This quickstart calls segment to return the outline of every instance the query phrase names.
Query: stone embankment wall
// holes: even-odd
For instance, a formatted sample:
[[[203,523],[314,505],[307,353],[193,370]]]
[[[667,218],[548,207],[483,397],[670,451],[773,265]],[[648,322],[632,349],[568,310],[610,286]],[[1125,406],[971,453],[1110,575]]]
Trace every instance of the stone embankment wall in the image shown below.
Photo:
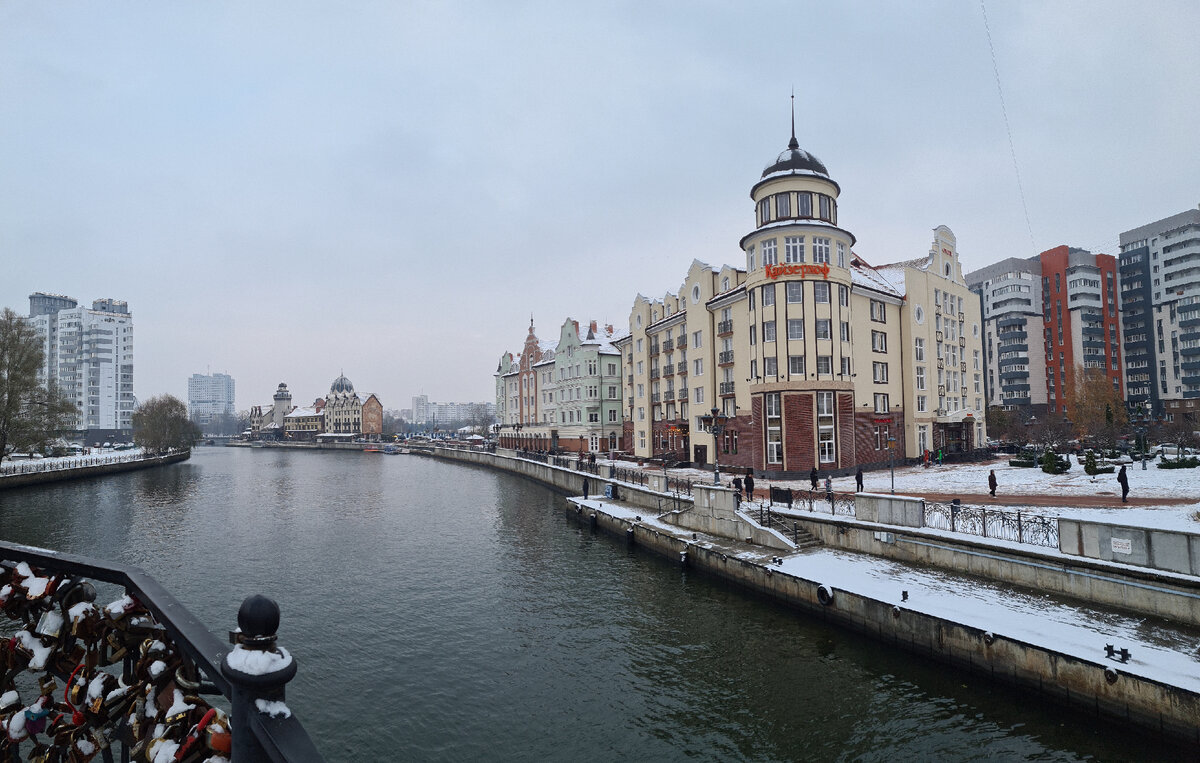
[[[180,462],[190,458],[190,450],[162,456],[152,456],[137,460],[57,470],[0,476],[0,489],[86,478],[143,469]]]
[[[1063,553],[1112,562],[1142,566],[1189,575],[1200,575],[1200,535],[1191,533],[1157,530],[1086,521],[1058,519],[1060,549]]]
[[[841,626],[848,627],[898,647],[1020,687],[1036,691],[1083,710],[1130,722],[1192,744],[1200,744],[1200,696],[1186,689],[1122,672],[1119,665],[1090,661],[838,589],[835,581],[809,580],[779,572],[767,564],[746,560],[652,527],[613,516],[600,509],[575,505],[567,511],[598,529],[625,538],[628,543],[654,551],[672,561],[722,577]]]

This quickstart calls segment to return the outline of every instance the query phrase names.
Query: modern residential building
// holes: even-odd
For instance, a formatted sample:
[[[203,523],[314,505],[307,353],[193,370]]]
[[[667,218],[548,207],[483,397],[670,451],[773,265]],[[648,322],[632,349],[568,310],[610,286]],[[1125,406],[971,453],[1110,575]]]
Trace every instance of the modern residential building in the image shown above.
[[[680,289],[657,300],[637,295],[630,316],[630,336],[614,342],[624,357],[627,447],[635,456],[675,458],[749,468],[769,476],[887,464],[890,457],[917,456],[927,449],[970,450],[986,436],[982,413],[982,357],[978,309],[965,286],[953,233],[943,226],[936,230],[933,250],[924,257],[875,269],[851,251],[856,238],[838,222],[837,200],[841,189],[818,158],[800,149],[793,134],[787,149],[768,165],[751,190],[756,227],[741,240],[745,269],[693,262]],[[719,439],[704,430],[701,417],[712,409],[729,418]],[[923,398],[925,407],[917,418],[916,404]],[[918,385],[916,367],[926,374]]]
[[[1195,421],[1200,413],[1200,207],[1174,215],[1120,234],[1122,321],[1125,334],[1125,378],[1130,410],[1173,418],[1182,414]]]
[[[193,374],[188,380],[188,414],[191,419],[202,426],[211,423],[214,417],[224,415],[235,416],[235,383],[233,378],[227,374],[217,373],[215,374]]]
[[[967,275],[968,283],[980,299],[983,310],[989,402],[1010,409],[1028,410],[1030,415],[1068,416],[1067,400],[1082,369],[1096,369],[1108,377],[1119,394],[1124,395],[1118,302],[1117,260],[1111,255],[1095,254],[1080,248],[1060,246],[1025,260],[1006,260]]]
[[[488,427],[497,417],[496,403],[490,402],[431,402],[426,394],[412,398],[412,409],[401,410],[401,417],[414,424],[447,426],[455,422],[473,422],[486,418]]]
[[[133,391],[133,319],[126,302],[109,299],[94,300],[90,309],[80,306],[73,298],[40,292],[30,295],[30,322],[43,340],[44,359],[39,378],[43,383],[56,385],[66,397],[76,403],[79,412],[73,426],[90,442],[130,437],[132,430],[132,416],[136,403]]]

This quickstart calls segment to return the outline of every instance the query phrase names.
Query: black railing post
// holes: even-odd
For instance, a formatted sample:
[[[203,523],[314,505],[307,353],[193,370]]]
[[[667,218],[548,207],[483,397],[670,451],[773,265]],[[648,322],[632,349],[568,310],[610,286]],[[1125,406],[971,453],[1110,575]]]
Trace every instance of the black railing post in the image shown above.
[[[231,689],[232,760],[249,763],[269,760],[267,753],[255,730],[256,717],[263,711],[256,705],[260,701],[282,703],[285,697],[285,686],[296,674],[296,662],[288,654],[279,651],[275,645],[280,616],[278,605],[272,599],[256,594],[246,598],[239,609],[238,620],[240,631],[237,635],[238,644],[221,665],[222,674],[230,681]],[[279,664],[278,669],[262,671],[260,665]]]

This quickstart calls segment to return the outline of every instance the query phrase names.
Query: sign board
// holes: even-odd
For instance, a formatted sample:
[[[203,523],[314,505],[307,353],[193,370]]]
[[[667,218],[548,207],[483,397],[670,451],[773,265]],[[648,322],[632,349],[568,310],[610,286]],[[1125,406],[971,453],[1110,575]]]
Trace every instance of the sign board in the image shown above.
[[[1126,539],[1113,537],[1111,540],[1112,553],[1128,554],[1132,554],[1132,543],[1130,539]]]

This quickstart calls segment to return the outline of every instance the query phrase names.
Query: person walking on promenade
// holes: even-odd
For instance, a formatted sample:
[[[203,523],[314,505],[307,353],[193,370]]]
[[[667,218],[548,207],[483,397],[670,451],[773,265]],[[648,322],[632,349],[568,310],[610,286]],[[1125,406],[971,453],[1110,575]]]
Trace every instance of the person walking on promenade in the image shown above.
[[[811,490],[816,491],[818,487],[818,473],[815,467],[811,470],[810,476]]]
[[[745,489],[746,500],[751,503],[754,499],[754,479],[752,470],[747,470],[747,473],[743,482]]]
[[[863,471],[860,465],[857,470],[855,475],[856,483],[856,492],[863,492]]]
[[[741,477],[733,477],[731,484],[735,492],[735,499],[740,506],[741,499],[743,492],[743,481]]]
[[[589,495],[589,488],[590,486],[588,478],[585,476],[583,479],[582,486],[583,496],[584,500],[587,500]]]
[[[988,482],[991,496],[995,497],[996,493],[997,485],[997,479],[994,470],[991,470],[989,475]]]
[[[1117,478],[1118,483],[1121,485],[1122,493],[1122,502],[1128,503],[1127,498],[1129,491],[1129,484],[1125,465],[1122,465]]]

